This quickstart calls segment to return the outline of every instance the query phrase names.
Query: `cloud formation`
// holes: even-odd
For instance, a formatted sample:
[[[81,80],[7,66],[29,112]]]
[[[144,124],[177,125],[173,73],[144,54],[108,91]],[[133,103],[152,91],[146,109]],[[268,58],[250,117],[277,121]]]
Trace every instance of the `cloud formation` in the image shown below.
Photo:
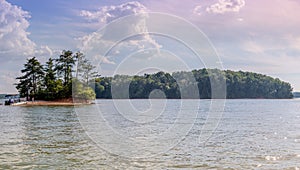
[[[120,57],[124,57],[137,50],[148,48],[155,48],[158,52],[161,47],[150,34],[148,34],[146,23],[147,13],[149,10],[142,4],[138,2],[134,1],[133,2],[129,2],[115,6],[105,6],[96,11],[90,11],[84,10],[80,11],[80,15],[88,20],[88,21],[101,23],[108,24],[120,18],[131,15],[137,15],[136,19],[125,22],[120,21],[121,25],[115,27],[111,27],[108,29],[105,27],[101,30],[84,36],[78,39],[81,41],[79,46],[81,50],[94,60],[95,60],[103,64],[116,64],[117,61],[112,61],[113,55]],[[104,49],[109,46],[113,46],[116,45],[114,50],[118,53],[112,51],[108,56],[102,56],[98,54],[103,53],[99,47]],[[115,39],[123,36],[124,40],[119,43],[120,39]],[[134,37],[125,37],[131,35]],[[117,60],[121,60],[120,58],[116,59]]]
[[[206,8],[206,11],[210,13],[222,14],[228,12],[239,12],[241,8],[243,8],[245,5],[245,0],[219,0],[218,2]]]
[[[4,0],[0,0],[0,56],[1,56],[9,54],[18,54],[18,56],[23,55],[29,55],[34,53],[35,43],[31,41],[28,37],[29,33],[26,31],[29,26],[29,23],[27,19],[31,17],[30,16],[28,12],[23,10],[19,7],[12,5]]]
[[[82,16],[89,20],[94,21],[98,21],[106,23],[108,23],[114,20],[127,15],[137,14],[144,13],[148,11],[146,7],[140,3],[135,1],[126,3],[116,6],[105,6],[101,8],[97,11],[91,11],[83,10],[80,12],[80,16]]]
[[[23,10],[19,7],[9,3],[4,0],[0,0],[0,60],[3,61],[10,59],[12,60],[17,59],[24,59],[25,57],[29,57],[35,55],[40,55],[44,56],[48,55],[52,55],[52,50],[47,46],[42,46],[38,47],[28,36],[31,34],[27,30],[30,24],[28,20],[31,17],[28,12]],[[5,59],[4,57],[10,57]]]

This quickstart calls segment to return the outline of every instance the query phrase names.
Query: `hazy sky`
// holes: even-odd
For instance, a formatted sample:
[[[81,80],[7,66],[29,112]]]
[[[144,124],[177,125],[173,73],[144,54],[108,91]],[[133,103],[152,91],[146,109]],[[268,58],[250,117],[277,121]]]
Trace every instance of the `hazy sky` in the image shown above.
[[[12,93],[16,91],[13,85],[16,76],[20,75],[22,65],[28,57],[36,56],[43,62],[51,56],[56,58],[61,50],[66,49],[77,51],[97,37],[97,31],[108,23],[123,16],[146,12],[160,12],[175,15],[183,18],[195,25],[204,33],[215,47],[223,64],[224,69],[252,71],[274,76],[291,83],[295,91],[300,89],[300,1],[296,0],[188,0],[181,1],[169,0],[114,1],[110,0],[16,0],[0,0],[0,93]],[[149,35],[145,35],[140,41],[154,48],[160,48],[169,42],[166,39]],[[103,64],[102,71],[116,67],[121,59],[98,56]],[[140,42],[132,41],[127,45],[128,49],[134,46],[141,46]],[[183,61],[189,54],[181,50]],[[132,65],[139,64],[138,59],[131,61]],[[129,26],[124,26],[125,31]],[[116,54],[121,52],[116,50]]]

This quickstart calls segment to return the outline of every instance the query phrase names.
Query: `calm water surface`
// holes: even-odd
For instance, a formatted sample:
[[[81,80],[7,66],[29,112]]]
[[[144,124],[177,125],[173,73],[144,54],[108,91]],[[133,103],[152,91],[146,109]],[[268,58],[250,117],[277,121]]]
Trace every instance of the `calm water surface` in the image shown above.
[[[300,100],[227,100],[225,110],[217,128],[211,137],[205,144],[199,143],[198,139],[209,108],[210,100],[201,100],[198,116],[193,127],[182,141],[168,151],[154,157],[139,159],[124,158],[110,153],[99,148],[86,134],[78,120],[78,116],[75,112],[76,109],[86,110],[86,112],[96,112],[93,106],[81,106],[81,108],[65,107],[18,107],[0,106],[0,169],[292,169],[300,169]],[[164,113],[148,124],[142,124],[126,123],[123,117],[118,114],[117,110],[113,108],[110,100],[98,100],[96,106],[102,108],[105,119],[110,122],[111,126],[121,133],[131,135],[152,133],[159,133],[174,123],[174,116],[180,106],[180,100],[169,100]],[[137,109],[146,110],[150,105],[147,100],[135,100]],[[145,148],[151,145],[145,141]],[[153,129],[143,128],[141,126],[147,126]],[[184,121],[192,121],[188,118]]]

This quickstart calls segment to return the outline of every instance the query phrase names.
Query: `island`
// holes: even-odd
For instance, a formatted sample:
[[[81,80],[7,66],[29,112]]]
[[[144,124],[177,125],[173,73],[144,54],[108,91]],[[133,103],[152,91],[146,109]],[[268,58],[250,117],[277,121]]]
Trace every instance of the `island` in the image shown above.
[[[288,99],[293,98],[293,90],[290,84],[279,79],[265,75],[251,72],[211,69],[204,68],[196,70],[168,73],[160,71],[156,73],[140,75],[116,75],[112,77],[102,76],[95,71],[95,66],[80,52],[74,53],[69,50],[63,50],[60,56],[55,59],[50,58],[43,66],[36,57],[28,59],[21,71],[23,75],[16,78],[19,82],[15,85],[21,97],[25,98],[27,105],[72,105],[91,104],[94,99],[110,99],[114,98],[121,99],[147,99],[152,92],[156,90],[163,92],[165,98],[172,99],[194,98],[194,93],[197,91],[197,98],[204,99],[212,99],[212,94],[211,82],[213,78],[217,82],[224,82],[226,93],[225,99],[241,99],[245,98],[254,99]],[[189,94],[182,97],[182,93]],[[191,89],[197,86],[197,90]],[[76,72],[73,71],[76,67]]]
[[[21,97],[25,98],[26,103],[21,105],[62,105],[66,106],[70,105],[91,104],[94,99],[95,99],[96,95],[94,91],[90,86],[90,79],[96,76],[95,67],[86,58],[83,54],[79,52],[75,53],[69,50],[63,50],[60,56],[55,59],[49,58],[47,62],[43,66],[36,57],[29,58],[25,64],[23,69],[21,70],[22,76],[15,78],[20,82],[16,83],[16,87]],[[76,67],[76,73],[74,76],[74,69]]]

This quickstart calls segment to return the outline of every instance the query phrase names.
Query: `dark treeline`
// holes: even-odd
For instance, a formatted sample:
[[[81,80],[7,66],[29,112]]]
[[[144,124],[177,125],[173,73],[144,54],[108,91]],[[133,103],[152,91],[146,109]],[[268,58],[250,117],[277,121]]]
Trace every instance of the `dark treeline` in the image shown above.
[[[37,99],[38,100],[53,100],[74,98],[78,99],[87,100],[91,100],[95,98],[95,94],[94,90],[90,86],[90,79],[94,78],[97,73],[93,71],[95,67],[88,61],[82,53],[78,52],[74,54],[72,51],[66,51],[64,50],[58,58],[54,59],[50,58],[43,66],[36,57],[29,58],[21,71],[23,75],[16,78],[20,82],[16,84],[16,87],[22,97],[26,97],[28,101],[29,100]],[[75,77],[73,74],[75,66],[77,70]]]
[[[276,79],[269,76],[250,72],[234,71],[226,70],[228,71],[223,71],[216,69],[201,69],[199,70],[194,70],[191,72],[175,72],[171,74],[168,73],[160,72],[153,74],[146,74],[142,76],[137,76],[117,75],[113,77],[102,77],[96,78],[94,84],[96,94],[96,98],[104,98],[108,99],[112,98],[149,98],[150,93],[156,90],[160,90],[164,93],[165,97],[171,99],[190,98],[199,97],[203,99],[208,99],[212,98],[211,82],[212,78],[216,84],[223,81],[226,88],[226,98],[232,99],[241,98],[257,98],[274,99],[293,98],[291,84],[282,81],[277,78]],[[193,87],[199,87],[196,91]],[[194,92],[200,93],[195,96]],[[126,91],[129,91],[127,95]],[[156,96],[159,98],[162,96]]]

